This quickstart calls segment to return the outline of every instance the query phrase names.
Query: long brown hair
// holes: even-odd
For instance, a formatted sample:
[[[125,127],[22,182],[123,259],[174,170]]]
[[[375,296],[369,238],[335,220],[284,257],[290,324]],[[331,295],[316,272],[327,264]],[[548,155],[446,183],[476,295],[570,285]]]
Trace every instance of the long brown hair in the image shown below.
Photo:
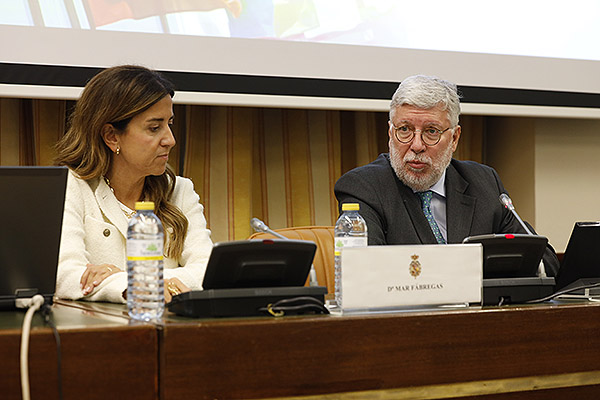
[[[106,69],[95,76],[87,83],[69,119],[69,128],[66,133],[55,145],[57,156],[54,164],[67,166],[85,181],[105,176],[110,167],[112,152],[102,138],[102,127],[109,122],[120,132],[124,132],[132,118],[148,109],[167,95],[172,97],[174,93],[173,85],[158,73],[144,67],[131,65],[125,65]],[[155,212],[164,226],[167,243],[166,256],[178,260],[183,250],[183,244],[187,233],[188,221],[184,214],[170,202],[175,183],[175,174],[168,164],[166,170],[161,176],[146,176],[141,198],[155,202]]]

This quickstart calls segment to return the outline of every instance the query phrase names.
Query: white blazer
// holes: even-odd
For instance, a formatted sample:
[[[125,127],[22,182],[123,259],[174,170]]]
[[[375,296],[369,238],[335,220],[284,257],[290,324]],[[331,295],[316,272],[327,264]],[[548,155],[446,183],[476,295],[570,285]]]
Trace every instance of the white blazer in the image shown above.
[[[126,239],[128,220],[120,207],[116,198],[107,184],[100,178],[86,181],[78,177],[74,172],[70,171],[67,184],[57,279],[56,295],[61,298],[124,303],[123,292],[127,288],[126,257]],[[188,220],[189,224],[182,254],[179,260],[164,258],[164,279],[176,277],[193,290],[201,288],[207,262],[213,245],[203,212],[203,207],[199,202],[199,197],[194,190],[192,180],[177,176],[171,202],[181,210]],[[105,279],[93,292],[84,297],[80,285],[80,279],[88,264],[112,264],[121,270]]]

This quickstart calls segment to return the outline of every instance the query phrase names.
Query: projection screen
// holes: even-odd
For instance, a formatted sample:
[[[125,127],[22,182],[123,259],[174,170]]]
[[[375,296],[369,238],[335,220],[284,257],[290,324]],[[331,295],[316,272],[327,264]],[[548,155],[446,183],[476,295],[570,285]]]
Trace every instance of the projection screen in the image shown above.
[[[76,99],[88,79],[102,68],[127,63],[143,65],[162,71],[177,87],[176,103],[372,110],[386,110],[395,87],[404,77],[415,74],[435,75],[456,82],[463,96],[464,113],[495,115],[531,115],[600,118],[600,0],[549,1],[503,1],[295,0],[13,0],[0,2],[0,97],[19,97]]]

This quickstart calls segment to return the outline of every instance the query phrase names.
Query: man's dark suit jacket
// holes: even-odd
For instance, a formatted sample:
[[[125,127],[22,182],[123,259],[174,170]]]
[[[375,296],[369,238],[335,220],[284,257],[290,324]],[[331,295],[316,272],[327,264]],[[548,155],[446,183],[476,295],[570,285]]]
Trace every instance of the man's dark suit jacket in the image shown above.
[[[420,198],[398,179],[390,163],[389,154],[385,153],[369,164],[354,169],[343,175],[335,184],[335,194],[339,203],[359,202],[361,215],[367,222],[369,245],[418,244],[433,244],[437,242],[421,208]],[[461,243],[465,237],[484,234],[519,233],[526,233],[514,215],[499,202],[499,195],[506,192],[499,177],[493,168],[471,161],[460,161],[453,159],[447,169],[445,182],[446,192],[447,234],[448,243]],[[543,257],[546,273],[550,276],[555,276],[559,265],[557,256],[549,244]]]

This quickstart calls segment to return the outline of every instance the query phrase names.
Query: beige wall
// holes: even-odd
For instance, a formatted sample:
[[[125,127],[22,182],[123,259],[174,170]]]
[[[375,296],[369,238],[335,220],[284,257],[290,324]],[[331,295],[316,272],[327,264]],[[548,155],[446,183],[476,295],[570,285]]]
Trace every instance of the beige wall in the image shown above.
[[[538,231],[547,236],[558,252],[564,251],[575,221],[600,221],[600,120],[557,119],[545,118],[535,120],[535,191],[536,195],[535,210]]]
[[[535,203],[536,193],[534,189],[535,169],[535,120],[531,118],[489,117],[486,120],[484,151],[485,156],[484,163],[495,168],[498,173],[520,216],[531,224],[536,227]]]
[[[484,162],[497,170],[521,217],[531,223],[539,234],[546,236],[558,252],[564,252],[575,221],[600,221],[600,120],[589,119],[541,118],[511,117],[486,117]]]

